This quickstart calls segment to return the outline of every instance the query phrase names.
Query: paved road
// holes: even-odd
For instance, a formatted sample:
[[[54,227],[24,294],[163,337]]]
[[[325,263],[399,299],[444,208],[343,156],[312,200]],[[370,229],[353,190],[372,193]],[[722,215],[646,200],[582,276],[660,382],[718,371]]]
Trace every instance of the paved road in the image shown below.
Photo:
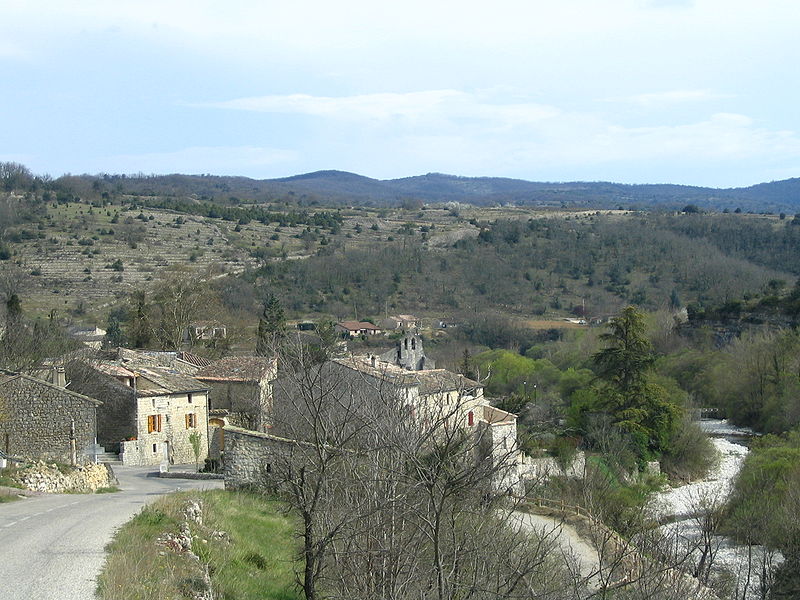
[[[518,511],[513,513],[521,527],[535,532],[540,536],[545,536],[553,539],[561,550],[561,554],[568,569],[575,574],[579,574],[587,583],[590,589],[598,589],[598,578],[600,570],[600,559],[597,550],[580,536],[573,527],[555,518],[541,515]]]
[[[167,479],[147,476],[153,467],[119,467],[115,468],[122,492],[94,495],[45,495],[0,505],[0,600],[91,600],[94,596],[97,577],[103,565],[106,545],[117,528],[126,522],[146,504],[167,493],[179,490],[222,488],[222,481]]]

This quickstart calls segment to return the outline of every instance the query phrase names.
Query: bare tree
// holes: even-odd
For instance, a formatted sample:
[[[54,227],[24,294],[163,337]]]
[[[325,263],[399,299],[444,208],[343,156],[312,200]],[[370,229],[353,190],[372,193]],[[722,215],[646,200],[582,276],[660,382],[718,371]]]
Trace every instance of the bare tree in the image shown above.
[[[405,384],[417,377],[414,373],[381,373],[381,367],[365,366],[356,359],[315,363],[320,354],[288,343],[279,355],[279,379],[274,386],[273,432],[284,439],[282,453],[272,458],[264,480],[299,514],[303,570],[298,579],[306,598],[318,598],[322,585],[330,598],[437,599],[563,597],[566,579],[547,555],[547,542],[525,535],[507,523],[514,505],[497,490],[506,485],[517,454],[512,440],[507,440],[506,449],[492,452],[492,444],[501,444],[487,425],[468,429],[465,410],[474,399],[466,390],[434,392],[422,398]]]
[[[158,310],[159,320],[156,332],[164,349],[179,349],[185,338],[189,326],[201,313],[209,301],[207,289],[198,274],[185,270],[175,269],[167,272],[154,289],[153,300]]]

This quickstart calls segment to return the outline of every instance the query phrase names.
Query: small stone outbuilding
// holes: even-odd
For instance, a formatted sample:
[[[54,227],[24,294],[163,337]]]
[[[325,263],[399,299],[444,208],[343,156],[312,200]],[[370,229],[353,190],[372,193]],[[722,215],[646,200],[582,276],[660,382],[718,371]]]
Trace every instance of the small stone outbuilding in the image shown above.
[[[251,430],[266,431],[271,423],[272,401],[272,383],[277,373],[277,362],[275,358],[252,356],[240,356],[220,359],[201,369],[195,374],[195,378],[209,388],[209,456],[212,460],[220,458],[225,446],[223,427],[227,425],[239,426]]]
[[[28,460],[44,460],[68,464],[94,461],[97,430],[97,412],[103,402],[64,387],[63,370],[54,369],[53,373],[56,383],[43,380],[24,374],[0,370],[0,446],[7,456]]]

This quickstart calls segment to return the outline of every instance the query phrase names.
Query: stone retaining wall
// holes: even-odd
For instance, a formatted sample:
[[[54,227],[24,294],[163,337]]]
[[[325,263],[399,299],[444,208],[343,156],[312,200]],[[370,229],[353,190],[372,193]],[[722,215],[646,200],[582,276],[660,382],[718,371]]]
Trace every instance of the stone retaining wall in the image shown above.
[[[573,458],[572,462],[567,468],[565,472],[554,457],[533,458],[522,453],[520,458],[519,469],[522,478],[530,480],[545,481],[554,476],[564,476],[576,478],[583,478],[585,469],[585,455],[583,451],[578,451]]]
[[[74,469],[65,473],[60,470],[57,465],[38,462],[18,470],[12,477],[29,490],[50,493],[76,492],[81,493],[93,492],[98,489],[113,486],[118,483],[111,467],[105,464],[88,464]]]

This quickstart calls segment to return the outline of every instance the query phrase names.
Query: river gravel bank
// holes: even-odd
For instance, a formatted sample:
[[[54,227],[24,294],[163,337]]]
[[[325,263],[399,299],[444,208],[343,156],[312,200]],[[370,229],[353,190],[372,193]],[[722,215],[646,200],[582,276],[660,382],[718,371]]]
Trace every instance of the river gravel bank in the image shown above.
[[[689,552],[693,547],[692,558],[696,565],[702,553],[698,547],[702,539],[701,526],[704,514],[723,505],[731,491],[734,480],[741,469],[749,451],[743,442],[756,434],[751,430],[734,427],[723,420],[701,421],[701,426],[712,438],[712,442],[719,455],[719,461],[704,479],[664,490],[655,496],[650,506],[653,515],[662,522],[670,522],[662,527],[662,532],[673,540],[677,552]],[[720,574],[724,570],[732,589],[730,597],[741,599],[759,598],[760,574],[762,567],[780,563],[782,559],[779,553],[772,553],[759,546],[750,547],[739,545],[729,538],[717,535],[713,537],[707,547],[713,556],[713,572]]]

